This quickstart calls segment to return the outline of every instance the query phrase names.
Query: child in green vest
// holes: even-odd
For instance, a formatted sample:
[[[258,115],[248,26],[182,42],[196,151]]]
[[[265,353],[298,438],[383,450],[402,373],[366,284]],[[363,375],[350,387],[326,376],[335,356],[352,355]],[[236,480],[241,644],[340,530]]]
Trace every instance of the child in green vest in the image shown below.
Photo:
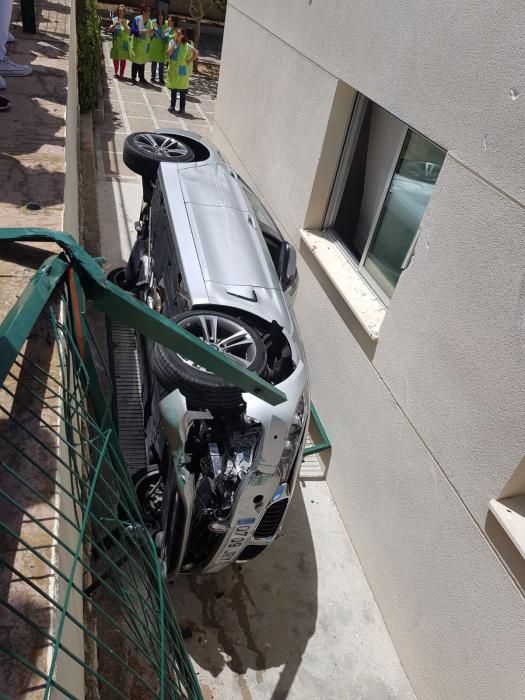
[[[167,36],[165,35],[168,25],[163,11],[159,10],[156,20],[152,20],[154,28],[154,32],[151,41],[149,58],[151,62],[151,81],[155,82],[157,74],[157,64],[158,70],[159,83],[164,83],[164,65],[166,61],[166,53],[168,41]]]
[[[180,106],[179,113],[184,115],[185,111],[186,93],[189,86],[189,76],[190,72],[189,67],[198,55],[197,51],[191,46],[187,40],[184,29],[177,29],[174,37],[170,40],[167,51],[168,59],[168,69],[166,83],[171,92],[171,102],[168,110],[171,114],[175,112],[177,93],[180,95]]]
[[[119,5],[116,17],[112,17],[112,23],[109,30],[112,34],[113,41],[110,55],[113,60],[115,78],[123,78],[126,65],[126,61],[129,57],[129,44],[130,34],[129,23],[125,16],[126,12],[124,5]]]

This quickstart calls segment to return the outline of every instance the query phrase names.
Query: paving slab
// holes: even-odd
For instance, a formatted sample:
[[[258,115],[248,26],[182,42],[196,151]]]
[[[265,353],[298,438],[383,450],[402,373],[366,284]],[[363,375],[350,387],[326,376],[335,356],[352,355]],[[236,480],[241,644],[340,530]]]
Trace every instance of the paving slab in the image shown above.
[[[32,493],[1,469],[2,491],[24,507],[36,522],[2,498],[2,519],[24,542],[23,547],[4,529],[0,538],[0,598],[24,613],[45,632],[55,633],[57,611],[19,575],[27,577],[45,595],[57,600],[57,581],[50,568],[29,547],[34,547],[43,556],[57,563],[61,555],[52,536],[36,525],[41,522],[52,533],[59,532],[56,512],[36,494],[52,501],[59,498],[52,478],[58,478],[58,440],[53,431],[59,430],[55,399],[45,409],[42,402],[50,399],[49,385],[35,380],[33,362],[57,379],[60,375],[59,359],[46,323],[39,320],[24,348],[25,359],[11,368],[11,375],[0,390],[0,447],[3,464],[7,464],[36,491]],[[17,41],[9,46],[9,55],[17,63],[31,63],[33,71],[28,77],[8,78],[5,94],[11,101],[11,111],[0,114],[0,226],[5,227],[44,227],[61,230],[63,223],[65,187],[65,113],[68,80],[70,0],[49,0],[37,4],[37,35],[22,34],[20,23],[15,22],[11,28]],[[0,244],[0,322],[4,318],[40,264],[58,249],[50,244],[6,244]],[[2,605],[0,609],[0,644],[26,657],[42,674],[48,672],[52,649],[45,637]],[[2,697],[43,698],[42,677],[10,659],[3,651],[0,655],[0,685]],[[29,201],[41,208],[33,211],[25,207]],[[20,10],[16,2],[13,14],[16,21]],[[17,450],[22,445],[25,455]]]

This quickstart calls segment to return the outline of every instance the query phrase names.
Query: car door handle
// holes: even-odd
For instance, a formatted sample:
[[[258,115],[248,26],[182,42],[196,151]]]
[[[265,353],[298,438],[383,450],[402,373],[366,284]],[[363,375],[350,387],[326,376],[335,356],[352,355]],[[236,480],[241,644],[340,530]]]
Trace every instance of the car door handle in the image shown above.
[[[248,221],[251,226],[255,229],[256,227],[255,221],[251,215],[248,215]]]

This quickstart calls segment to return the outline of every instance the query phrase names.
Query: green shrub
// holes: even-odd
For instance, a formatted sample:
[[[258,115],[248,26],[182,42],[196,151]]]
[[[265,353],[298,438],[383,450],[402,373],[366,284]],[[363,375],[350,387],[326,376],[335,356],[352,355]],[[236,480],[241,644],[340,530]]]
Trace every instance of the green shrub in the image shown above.
[[[97,102],[101,63],[101,45],[100,22],[97,10],[97,0],[77,0],[77,26],[78,48],[78,84],[80,111],[85,112],[94,108]]]

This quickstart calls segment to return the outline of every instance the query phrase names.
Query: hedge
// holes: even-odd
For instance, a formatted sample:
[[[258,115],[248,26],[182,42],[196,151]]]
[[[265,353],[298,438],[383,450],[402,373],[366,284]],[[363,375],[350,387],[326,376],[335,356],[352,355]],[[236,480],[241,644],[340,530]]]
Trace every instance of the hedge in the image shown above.
[[[101,64],[101,45],[100,22],[97,10],[97,0],[77,0],[77,26],[78,48],[78,83],[80,111],[86,112],[94,108],[97,102]]]

